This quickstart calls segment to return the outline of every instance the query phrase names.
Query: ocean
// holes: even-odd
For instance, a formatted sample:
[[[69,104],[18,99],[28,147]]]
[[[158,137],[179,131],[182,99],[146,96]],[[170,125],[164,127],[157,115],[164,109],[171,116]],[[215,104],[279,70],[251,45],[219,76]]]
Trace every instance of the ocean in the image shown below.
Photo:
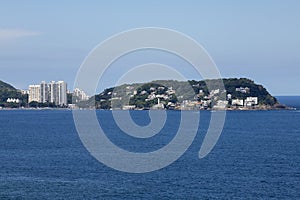
[[[279,102],[286,105],[297,109],[300,110],[300,96],[278,96],[275,98],[277,98]]]
[[[178,160],[163,169],[152,172],[139,174],[121,172],[110,168],[99,162],[85,149],[76,131],[71,111],[67,110],[0,110],[0,199],[300,199],[300,114],[297,110],[289,111],[228,111],[224,128],[219,140],[210,154],[203,159],[199,159],[198,153],[209,124],[211,113],[207,111],[202,111],[197,135],[190,147]],[[123,133],[114,122],[111,111],[99,110],[97,114],[100,123],[110,140],[125,150],[135,152],[149,152],[160,148],[169,143],[174,136],[180,120],[180,111],[168,111],[166,126],[160,133],[148,139],[133,138]],[[150,121],[147,111],[132,111],[131,116],[138,125],[147,125]]]

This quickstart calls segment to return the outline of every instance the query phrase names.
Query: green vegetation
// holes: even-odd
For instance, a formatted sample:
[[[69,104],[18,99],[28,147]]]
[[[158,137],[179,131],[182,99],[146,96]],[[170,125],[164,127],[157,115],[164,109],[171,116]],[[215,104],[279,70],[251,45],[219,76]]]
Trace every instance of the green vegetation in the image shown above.
[[[218,100],[223,101],[228,100],[228,105],[231,105],[232,99],[241,99],[245,100],[248,97],[258,97],[258,105],[271,107],[278,106],[279,102],[261,85],[257,84],[253,81],[245,78],[232,78],[228,79],[223,79],[224,88],[220,87],[220,80],[210,80],[200,81],[192,80],[184,82],[182,81],[169,80],[153,81],[149,83],[130,84],[126,84],[119,86],[105,89],[102,93],[94,96],[86,101],[77,102],[78,107],[84,108],[111,109],[112,107],[115,109],[121,109],[125,106],[132,106],[138,109],[149,109],[161,104],[162,104],[164,108],[173,109],[181,104],[185,102],[192,102],[196,106],[201,106],[207,108],[215,106]],[[23,95],[19,90],[8,84],[0,81],[0,107],[7,107],[11,108],[24,107],[31,107],[35,108],[40,107],[49,107],[56,108],[57,106],[53,103],[46,103],[30,102],[28,105],[28,95]],[[19,103],[13,102],[7,102],[8,98],[13,99],[18,99]],[[68,94],[68,103],[72,103],[72,94]],[[212,92],[216,92],[221,95],[213,95]],[[231,94],[231,99],[225,96]]]
[[[0,91],[7,90],[12,91],[16,90],[14,87],[0,80]]]
[[[15,108],[24,106],[25,107],[27,103],[28,95],[23,95],[20,91],[16,89],[12,86],[2,81],[0,81],[0,107],[4,107]],[[8,98],[19,99],[19,103],[7,102],[7,100]]]
[[[126,84],[113,88],[109,88],[85,102],[80,102],[79,107],[95,107],[98,109],[109,109],[113,106],[115,108],[122,108],[122,105],[133,105],[137,108],[144,109],[150,108],[158,103],[157,95],[161,95],[160,99],[164,105],[171,105],[181,103],[185,100],[196,101],[208,100],[212,96],[207,86],[208,85],[211,90],[215,90],[219,88],[220,81],[212,80],[200,81],[192,80],[187,82],[183,82],[171,80],[163,80],[161,81],[154,81],[149,83],[139,84]],[[222,97],[222,98],[216,100],[226,100],[226,95],[230,94],[232,98],[228,100],[230,104],[232,99],[245,99],[248,97],[258,97],[259,101],[259,105],[272,106],[277,105],[278,101],[261,85],[254,83],[254,81],[244,78],[236,79],[238,78],[232,78],[228,79],[223,79],[224,86],[223,90],[219,91]],[[155,94],[153,98],[150,97],[154,92]],[[171,92],[175,90],[175,94]],[[209,107],[213,105],[209,103]]]
[[[51,108],[57,108],[60,106],[58,106],[54,103],[48,103],[50,102],[45,103],[35,102],[37,101],[33,101],[29,103],[28,106],[32,108],[46,108],[44,107]]]
[[[223,79],[224,84],[228,94],[232,94],[232,98],[238,98],[245,99],[246,97],[253,96],[258,97],[259,101],[259,104],[264,105],[268,105],[273,106],[278,103],[277,99],[270,94],[262,85],[255,84],[254,81],[244,78],[239,79],[235,78],[231,79]],[[238,87],[249,88],[250,92],[248,93],[244,93],[236,91],[236,88],[240,88]]]
[[[239,79],[235,78],[232,78],[228,79],[223,79],[224,86],[227,94],[231,94],[232,95],[232,99],[245,99],[248,97],[258,97],[259,101],[259,104],[264,105],[268,105],[272,106],[279,103],[275,97],[274,97],[261,85],[256,84],[255,82],[249,79],[245,78],[241,78]],[[213,84],[214,80],[198,81],[193,80],[188,82],[193,86],[196,94],[198,94],[200,90],[203,90],[204,95],[209,95],[209,92],[207,87],[207,83],[209,84]],[[246,89],[250,92],[244,92],[236,91],[237,88],[248,88]]]

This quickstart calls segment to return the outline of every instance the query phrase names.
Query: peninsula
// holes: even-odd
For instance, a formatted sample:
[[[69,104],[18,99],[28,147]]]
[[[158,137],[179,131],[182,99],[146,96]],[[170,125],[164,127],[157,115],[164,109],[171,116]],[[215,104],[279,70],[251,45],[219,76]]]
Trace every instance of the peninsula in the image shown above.
[[[184,82],[184,81],[167,80],[153,81],[148,83],[132,84],[126,84],[119,86],[105,89],[103,92],[94,96],[87,101],[77,103],[76,105],[80,108],[113,109],[126,110],[130,109],[137,110],[158,109],[179,110],[264,110],[285,109],[289,109],[289,108],[279,103],[277,99],[270,94],[264,87],[247,78],[231,78],[227,79],[222,79],[223,87],[218,87],[219,80],[206,80],[198,81],[192,80]]]

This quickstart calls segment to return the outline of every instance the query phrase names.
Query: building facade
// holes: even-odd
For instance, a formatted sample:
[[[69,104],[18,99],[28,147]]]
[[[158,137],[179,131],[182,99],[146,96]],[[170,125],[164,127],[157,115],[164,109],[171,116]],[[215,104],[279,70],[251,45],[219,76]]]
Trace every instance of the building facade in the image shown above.
[[[50,103],[54,103],[57,105],[62,106],[66,106],[67,104],[67,83],[63,81],[57,81],[59,82],[52,81],[48,84],[44,81],[42,81],[41,84],[37,85],[30,85],[29,88],[29,102],[35,101],[41,103],[45,103],[49,102]]]
[[[48,88],[49,86],[49,102],[57,104],[55,103],[57,103],[59,102],[56,102],[57,90],[57,83],[56,85],[55,81],[52,81],[50,82]]]
[[[55,84],[57,84],[57,97],[56,102],[57,100],[57,105],[66,106],[67,104],[67,83],[63,81],[59,81]]]
[[[41,102],[40,94],[41,89],[40,85],[29,85],[29,97],[28,101],[31,102],[35,101],[37,102]]]
[[[40,102],[43,103],[49,102],[49,98],[48,85],[45,81],[42,81],[40,85]]]
[[[74,100],[77,102],[81,101],[85,101],[89,99],[89,96],[82,90],[78,88],[75,88],[73,94],[74,97],[78,97]]]

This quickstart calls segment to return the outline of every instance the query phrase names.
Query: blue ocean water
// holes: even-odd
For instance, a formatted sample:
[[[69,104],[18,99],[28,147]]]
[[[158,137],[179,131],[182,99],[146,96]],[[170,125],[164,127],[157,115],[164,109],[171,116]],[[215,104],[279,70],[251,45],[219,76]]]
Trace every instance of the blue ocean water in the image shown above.
[[[169,166],[160,170],[143,174],[135,174],[120,172],[103,165],[93,158],[83,146],[75,129],[71,110],[1,110],[0,118],[0,199],[300,199],[300,112],[294,111],[228,111],[224,129],[219,141],[211,153],[203,159],[198,159],[198,153],[209,123],[210,112],[206,111],[201,112],[200,128],[194,142],[185,154],[178,160]],[[180,111],[168,111],[168,118],[166,126],[159,135],[144,141],[140,139],[134,139],[121,132],[114,122],[110,111],[97,111],[100,123],[103,128],[114,143],[127,150],[141,152],[146,152],[160,148],[169,142],[173,137],[180,121]],[[132,111],[132,116],[136,123],[142,125],[149,123],[149,118],[146,111]]]
[[[297,108],[295,109],[300,110],[300,96],[279,96],[277,97],[276,97],[281,104],[284,104],[290,107]]]

